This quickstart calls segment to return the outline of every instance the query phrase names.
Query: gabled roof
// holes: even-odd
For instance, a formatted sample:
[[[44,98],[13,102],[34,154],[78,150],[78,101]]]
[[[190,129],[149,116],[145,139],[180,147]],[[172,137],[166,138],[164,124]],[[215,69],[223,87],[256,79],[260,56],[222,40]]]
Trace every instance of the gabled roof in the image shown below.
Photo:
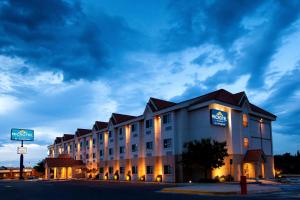
[[[248,150],[246,153],[246,154],[244,158],[244,162],[258,162],[262,160],[264,160],[264,152],[260,149],[256,149],[254,150]]]
[[[234,94],[231,93],[226,90],[222,89],[219,89],[219,90],[200,96],[193,99],[190,99],[194,101],[192,105],[199,104],[197,103],[202,103],[208,101],[215,100],[226,103],[232,105],[241,107],[244,100],[248,100],[246,95],[245,92],[241,92]],[[258,113],[274,118],[276,118],[277,117],[273,114],[261,108],[250,103],[249,102],[250,108],[251,110]],[[182,102],[181,102],[177,104],[184,103]],[[188,100],[186,101],[191,101],[189,100]]]
[[[115,113],[112,113],[111,119],[110,119],[114,125],[127,121],[131,120],[136,118],[136,116],[127,115]]]
[[[62,142],[62,137],[56,137],[55,142],[54,140],[54,144],[57,144]]]
[[[276,115],[273,114],[257,106],[253,104],[249,103],[250,105],[251,110],[254,112],[259,113],[264,115],[269,116],[276,118]]]
[[[195,102],[192,104],[196,104],[212,100],[215,100],[230,104],[235,106],[239,106],[239,101],[242,96],[240,93],[235,94],[235,95],[223,89],[220,89],[218,90],[204,95],[194,98]]]
[[[94,125],[94,128],[96,131],[107,128],[108,126],[108,122],[96,121]]]
[[[63,142],[64,141],[70,140],[74,138],[74,135],[72,134],[64,134],[62,138]]]
[[[90,129],[84,129],[78,128],[76,132],[76,137],[80,137],[87,134],[91,133],[93,131]]]
[[[149,107],[150,107],[153,112],[161,110],[172,106],[176,105],[176,103],[170,101],[166,101],[164,100],[151,97],[148,102]]]

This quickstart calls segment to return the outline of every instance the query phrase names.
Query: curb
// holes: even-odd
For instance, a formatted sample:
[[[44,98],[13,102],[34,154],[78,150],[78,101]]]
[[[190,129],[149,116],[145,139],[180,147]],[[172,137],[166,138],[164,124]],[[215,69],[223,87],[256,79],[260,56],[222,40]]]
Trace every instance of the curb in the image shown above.
[[[241,193],[236,191],[222,192],[213,192],[197,190],[179,189],[166,188],[161,190],[158,192],[167,193],[185,194],[202,195],[241,195]],[[262,190],[248,191],[248,195],[251,194],[268,193],[272,192],[276,192],[283,191],[279,188],[274,189],[264,190]]]
[[[167,189],[163,189],[159,192],[167,193],[188,194],[193,194],[202,195],[200,194],[209,195],[237,195],[241,193],[239,192],[210,192],[206,191],[192,190],[188,190],[180,189],[182,190]]]

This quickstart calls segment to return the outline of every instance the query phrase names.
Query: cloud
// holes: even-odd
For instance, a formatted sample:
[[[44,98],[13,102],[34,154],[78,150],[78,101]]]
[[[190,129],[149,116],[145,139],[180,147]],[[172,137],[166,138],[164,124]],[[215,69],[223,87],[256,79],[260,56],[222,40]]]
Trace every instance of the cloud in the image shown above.
[[[68,1],[58,0],[53,1],[47,0],[42,3],[35,1],[26,2],[13,0],[0,3],[0,54],[12,57],[18,57],[24,59],[26,63],[33,65],[41,70],[48,70],[63,73],[64,80],[83,79],[91,80],[106,73],[110,69],[114,69],[115,66],[122,57],[123,50],[132,50],[141,48],[142,42],[145,37],[137,31],[129,27],[125,21],[120,17],[110,16],[104,13],[100,10],[97,10],[97,14],[91,13],[85,13],[85,9],[81,7],[81,3],[78,1],[72,3]]]

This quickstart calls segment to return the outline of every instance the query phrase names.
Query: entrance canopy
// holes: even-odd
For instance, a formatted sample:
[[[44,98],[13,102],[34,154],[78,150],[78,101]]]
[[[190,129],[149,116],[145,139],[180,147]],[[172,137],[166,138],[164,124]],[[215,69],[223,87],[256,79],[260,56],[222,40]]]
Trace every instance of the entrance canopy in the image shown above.
[[[83,167],[85,166],[83,162],[80,160],[74,160],[74,159],[67,156],[61,155],[59,157],[55,158],[46,158],[45,162],[45,166],[49,167],[47,168],[62,167]]]
[[[264,161],[264,153],[261,149],[257,149],[255,150],[248,150],[244,158],[244,161],[245,163],[258,162]]]

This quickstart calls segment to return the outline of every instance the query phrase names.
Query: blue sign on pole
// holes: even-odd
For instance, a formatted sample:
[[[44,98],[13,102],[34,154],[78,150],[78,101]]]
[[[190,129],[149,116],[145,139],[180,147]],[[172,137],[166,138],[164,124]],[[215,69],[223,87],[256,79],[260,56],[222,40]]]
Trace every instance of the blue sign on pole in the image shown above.
[[[12,129],[11,130],[11,140],[24,141],[33,141],[34,139],[34,130],[24,129],[20,129],[14,128]]]
[[[211,115],[211,123],[214,125],[223,126],[227,126],[228,122],[228,116],[227,112],[222,111],[214,109],[211,109],[210,113]]]

